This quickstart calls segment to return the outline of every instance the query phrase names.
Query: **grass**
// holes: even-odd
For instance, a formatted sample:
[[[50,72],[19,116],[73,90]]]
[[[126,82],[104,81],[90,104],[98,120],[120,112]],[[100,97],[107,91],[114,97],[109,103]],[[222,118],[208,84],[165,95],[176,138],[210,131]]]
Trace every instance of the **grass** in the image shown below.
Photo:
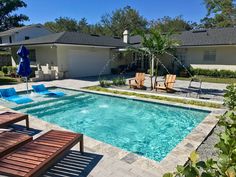
[[[195,76],[200,79],[204,82],[214,83],[218,83],[229,84],[236,83],[236,78],[217,78],[213,77],[201,76]],[[181,77],[177,77],[177,80],[189,80],[189,82],[191,78]]]
[[[215,108],[222,108],[223,106],[223,105],[215,103],[204,102],[202,101],[189,100],[182,98],[184,99],[177,98],[173,98],[162,96],[151,95],[129,92],[123,91],[109,90],[109,89],[98,86],[93,86],[91,87],[86,87],[85,89],[93,91],[105,92],[108,93],[124,95],[129,96],[134,96],[142,98],[147,98],[157,100],[168,101],[178,103],[193,105],[206,107]]]

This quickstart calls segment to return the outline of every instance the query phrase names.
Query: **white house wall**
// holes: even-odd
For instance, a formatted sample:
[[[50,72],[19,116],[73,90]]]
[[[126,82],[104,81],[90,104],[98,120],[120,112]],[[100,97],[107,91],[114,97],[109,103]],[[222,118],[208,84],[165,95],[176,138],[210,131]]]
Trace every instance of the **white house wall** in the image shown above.
[[[47,64],[53,68],[54,70],[58,71],[57,58],[57,53],[56,48],[49,46],[44,46],[42,47],[38,47],[34,48],[36,49],[36,63],[34,64],[40,64],[42,66],[46,66]],[[29,49],[31,49],[30,47]]]
[[[236,46],[224,46],[216,47],[218,46],[214,47],[201,47],[187,48],[186,51],[186,63],[187,65],[191,65],[197,68],[210,69],[221,69],[232,70],[236,70]],[[215,50],[216,52],[216,60],[214,61],[204,61],[204,52],[208,50]]]
[[[9,43],[9,36],[3,36],[1,37],[2,41],[2,44],[7,43]]]
[[[37,64],[40,64],[40,66],[44,67],[48,64],[50,66],[55,70],[58,71],[57,62],[57,53],[56,48],[54,48],[50,46],[41,46],[33,47],[35,46],[29,47],[25,46],[30,50],[31,49],[35,49],[36,53],[36,62],[31,61],[31,66],[36,68]],[[19,61],[19,57],[16,54],[17,51],[19,47],[18,48],[14,47],[11,49],[12,57],[12,65],[15,66],[17,65]]]

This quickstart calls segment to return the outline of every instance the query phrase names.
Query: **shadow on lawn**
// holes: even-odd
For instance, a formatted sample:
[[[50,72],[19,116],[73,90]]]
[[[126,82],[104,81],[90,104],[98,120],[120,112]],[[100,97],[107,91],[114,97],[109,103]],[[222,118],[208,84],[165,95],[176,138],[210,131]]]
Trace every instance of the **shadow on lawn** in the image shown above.
[[[46,177],[75,177],[79,176],[84,177],[88,176],[88,175],[98,163],[101,159],[104,156],[100,155],[91,153],[86,153],[86,152],[82,154],[78,151],[70,150],[72,151],[69,151],[67,155],[66,155],[60,160],[56,163],[55,162],[54,166],[47,170],[44,175],[41,176]]]

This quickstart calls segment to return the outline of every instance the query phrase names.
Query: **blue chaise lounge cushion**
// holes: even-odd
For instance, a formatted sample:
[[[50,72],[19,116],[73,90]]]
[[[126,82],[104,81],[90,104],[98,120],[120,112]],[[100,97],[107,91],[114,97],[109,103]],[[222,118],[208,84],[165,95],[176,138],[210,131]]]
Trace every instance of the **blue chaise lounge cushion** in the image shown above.
[[[0,96],[4,99],[8,101],[14,102],[18,104],[23,104],[28,103],[33,101],[33,100],[27,97],[19,96],[17,94],[14,88],[7,88],[5,89],[0,89]]]
[[[65,94],[66,93],[55,91],[50,91],[42,84],[38,84],[40,85],[32,85],[33,90],[37,93],[43,95],[58,96],[64,96]]]

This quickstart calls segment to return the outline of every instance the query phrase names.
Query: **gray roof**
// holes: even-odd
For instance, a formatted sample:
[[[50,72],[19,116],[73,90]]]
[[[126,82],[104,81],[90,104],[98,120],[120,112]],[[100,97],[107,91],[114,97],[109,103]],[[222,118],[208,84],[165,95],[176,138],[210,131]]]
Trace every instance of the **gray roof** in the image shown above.
[[[189,31],[185,31],[178,34],[174,34],[173,37],[175,39],[179,41],[182,47],[187,46],[201,46],[220,45],[236,45],[236,28],[232,27],[228,28],[221,28],[209,29],[205,29]],[[141,37],[139,36],[133,36],[129,41],[135,45],[137,45],[141,43]]]
[[[103,36],[93,35],[75,32],[63,32],[59,33],[56,33],[40,37],[31,39],[9,44],[3,45],[1,45],[5,47],[10,46],[27,45],[31,45],[50,44],[65,44],[80,45],[84,45],[101,46],[114,48],[119,47],[124,47],[128,44],[123,43],[122,39],[114,37]]]
[[[0,32],[0,36],[6,36],[11,35],[20,31],[26,29],[34,27],[43,27],[43,25],[39,24],[34,24],[25,26],[19,27],[17,27],[10,29],[6,31]]]

